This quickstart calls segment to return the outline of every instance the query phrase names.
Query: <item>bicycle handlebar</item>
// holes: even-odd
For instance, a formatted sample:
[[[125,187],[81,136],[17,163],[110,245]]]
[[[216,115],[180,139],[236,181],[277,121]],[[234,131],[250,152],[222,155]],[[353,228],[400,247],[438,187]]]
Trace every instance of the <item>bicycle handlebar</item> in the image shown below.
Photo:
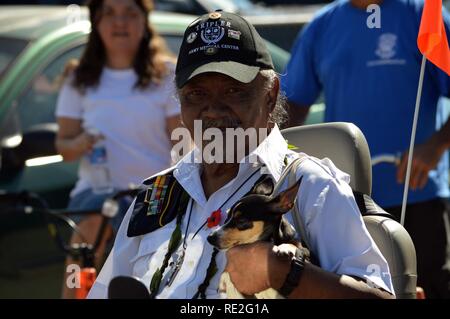
[[[100,244],[109,220],[117,214],[118,208],[118,200],[126,196],[136,196],[140,189],[139,187],[121,191],[116,193],[106,201],[101,209],[74,210],[64,209],[50,209],[46,201],[37,194],[25,191],[16,193],[0,192],[0,201],[10,204],[5,211],[24,213],[28,215],[33,213],[42,215],[47,225],[50,236],[53,238],[57,245],[64,253],[68,254],[76,259],[81,257],[85,266],[93,266],[93,256]],[[94,244],[88,244],[85,238],[81,233],[78,226],[69,216],[78,215],[84,214],[100,214],[103,218],[101,225]],[[64,223],[81,237],[82,243],[73,245],[66,244],[55,222],[51,219],[56,219]]]

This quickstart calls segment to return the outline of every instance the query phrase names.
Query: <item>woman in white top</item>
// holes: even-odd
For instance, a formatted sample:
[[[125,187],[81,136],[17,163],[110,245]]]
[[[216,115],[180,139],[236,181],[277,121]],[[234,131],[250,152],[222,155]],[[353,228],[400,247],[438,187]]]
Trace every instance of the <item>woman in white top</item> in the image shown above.
[[[95,0],[88,3],[92,28],[85,51],[79,62],[75,64],[59,95],[56,114],[59,126],[56,147],[66,161],[80,160],[79,179],[71,193],[70,208],[84,209],[99,208],[106,197],[115,190],[126,189],[130,183],[138,184],[145,178],[171,165],[170,149],[172,145],[170,138],[171,131],[179,125],[179,105],[174,96],[173,81],[174,62],[169,54],[161,37],[155,33],[147,18],[152,9],[153,3],[147,0]],[[98,182],[98,170],[92,163],[92,148],[100,140],[105,144],[107,160],[106,162],[108,183],[112,188],[101,194],[93,188]],[[100,216],[90,216],[83,219],[79,225],[84,236],[89,241],[94,242],[100,223]],[[64,282],[63,297],[72,297],[73,293]],[[71,242],[80,242],[80,238],[74,234]],[[98,250],[99,257],[103,249]]]

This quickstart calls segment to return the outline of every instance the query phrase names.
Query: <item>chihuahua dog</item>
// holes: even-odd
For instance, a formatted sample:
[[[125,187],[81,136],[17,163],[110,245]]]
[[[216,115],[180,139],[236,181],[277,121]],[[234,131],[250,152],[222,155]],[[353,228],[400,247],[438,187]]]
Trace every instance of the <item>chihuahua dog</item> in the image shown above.
[[[224,224],[219,228],[211,233],[207,239],[210,244],[221,250],[226,250],[238,245],[253,243],[257,241],[266,241],[273,242],[274,246],[274,250],[277,255],[293,257],[297,248],[303,249],[305,256],[309,257],[309,253],[307,249],[302,247],[300,243],[295,240],[295,228],[287,221],[283,215],[292,209],[302,178],[299,179],[296,184],[290,187],[276,196],[272,195],[274,187],[271,177],[266,177],[263,181],[254,186],[251,191],[237,202],[229,209],[227,218]],[[234,286],[231,281],[228,273],[224,272],[221,277],[219,288],[220,292],[226,293],[227,298],[245,298]],[[275,289],[269,289],[254,295],[257,299],[278,298],[283,298]]]

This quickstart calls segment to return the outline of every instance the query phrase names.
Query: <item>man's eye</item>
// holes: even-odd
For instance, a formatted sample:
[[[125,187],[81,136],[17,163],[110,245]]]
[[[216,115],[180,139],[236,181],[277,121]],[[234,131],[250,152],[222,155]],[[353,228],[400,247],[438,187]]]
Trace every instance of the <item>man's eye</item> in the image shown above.
[[[250,92],[247,88],[239,87],[229,87],[225,92],[224,98],[226,98],[231,102],[235,102],[247,100],[252,98],[251,90]]]
[[[195,89],[194,90],[190,90],[184,93],[183,95],[187,97],[192,97],[205,95],[203,94],[205,93],[201,90]]]
[[[114,16],[114,12],[113,11],[109,9],[105,9],[102,14],[104,17],[110,17]]]
[[[241,88],[236,87],[232,87],[227,89],[227,93],[231,94],[242,93],[244,90]]]
[[[205,93],[201,90],[191,90],[186,92],[181,95],[182,99],[187,102],[197,101],[205,98]]]
[[[125,15],[126,19],[130,19],[128,20],[134,19],[138,17],[138,14],[133,12],[129,12],[131,13],[128,13]]]
[[[199,90],[194,90],[188,93],[188,94],[192,96],[199,96],[204,95],[203,91]]]

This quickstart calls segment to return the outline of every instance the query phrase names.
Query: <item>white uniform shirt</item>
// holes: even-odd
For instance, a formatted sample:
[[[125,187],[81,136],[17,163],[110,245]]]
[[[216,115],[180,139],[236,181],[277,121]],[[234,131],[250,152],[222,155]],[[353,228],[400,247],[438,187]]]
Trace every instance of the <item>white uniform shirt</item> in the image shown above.
[[[153,83],[144,89],[133,88],[138,77],[133,69],[116,70],[105,67],[102,72],[98,86],[86,89],[86,94],[82,94],[70,84],[72,79],[68,80],[62,88],[58,98],[56,117],[65,117],[82,120],[84,127],[95,129],[105,136],[105,141],[108,158],[107,162],[113,186],[118,189],[126,189],[130,183],[138,184],[146,177],[167,168],[171,165],[170,151],[172,146],[166,127],[166,118],[179,114],[180,110],[179,104],[176,98],[173,83],[174,75],[173,64],[168,64],[170,72],[159,85]],[[72,196],[92,186],[91,178],[93,169],[87,157],[83,157],[80,162],[79,171],[79,179],[71,194]]]
[[[297,178],[304,176],[298,193],[297,202],[308,233],[311,250],[315,252],[320,261],[321,268],[339,274],[352,275],[370,280],[377,285],[389,291],[393,291],[387,263],[367,231],[349,185],[349,176],[336,168],[328,159],[321,160],[308,156],[300,165],[297,171]],[[188,231],[187,247],[185,260],[174,282],[167,287],[163,278],[158,298],[192,298],[205,277],[213,249],[206,239],[212,229],[205,227],[192,239],[193,235],[206,220],[257,168],[252,163],[241,163],[238,174],[234,179],[206,199],[203,190],[200,178],[200,164],[191,163],[189,155],[175,166],[174,176],[189,194],[193,200],[192,214]],[[126,236],[133,204],[120,227],[114,247],[87,298],[106,298],[108,285],[112,278],[121,275],[138,277],[149,287],[151,279],[156,269],[160,267],[170,238],[175,226],[175,220],[154,232],[131,238]],[[276,126],[266,139],[252,152],[266,167],[275,180],[279,180],[284,167],[283,161],[286,155],[291,160],[297,155],[287,149],[287,144]],[[218,288],[219,278],[226,264],[225,254],[221,252],[216,256],[218,271],[206,291],[207,298],[219,298]],[[226,204],[222,209],[221,225],[226,217],[225,212],[251,188],[260,176],[257,172]],[[182,232],[184,237],[190,208],[189,204],[182,224]],[[378,276],[368,265],[377,265],[381,268]],[[289,212],[286,217],[292,223],[292,218]],[[285,185],[280,190],[287,189],[287,180]]]

